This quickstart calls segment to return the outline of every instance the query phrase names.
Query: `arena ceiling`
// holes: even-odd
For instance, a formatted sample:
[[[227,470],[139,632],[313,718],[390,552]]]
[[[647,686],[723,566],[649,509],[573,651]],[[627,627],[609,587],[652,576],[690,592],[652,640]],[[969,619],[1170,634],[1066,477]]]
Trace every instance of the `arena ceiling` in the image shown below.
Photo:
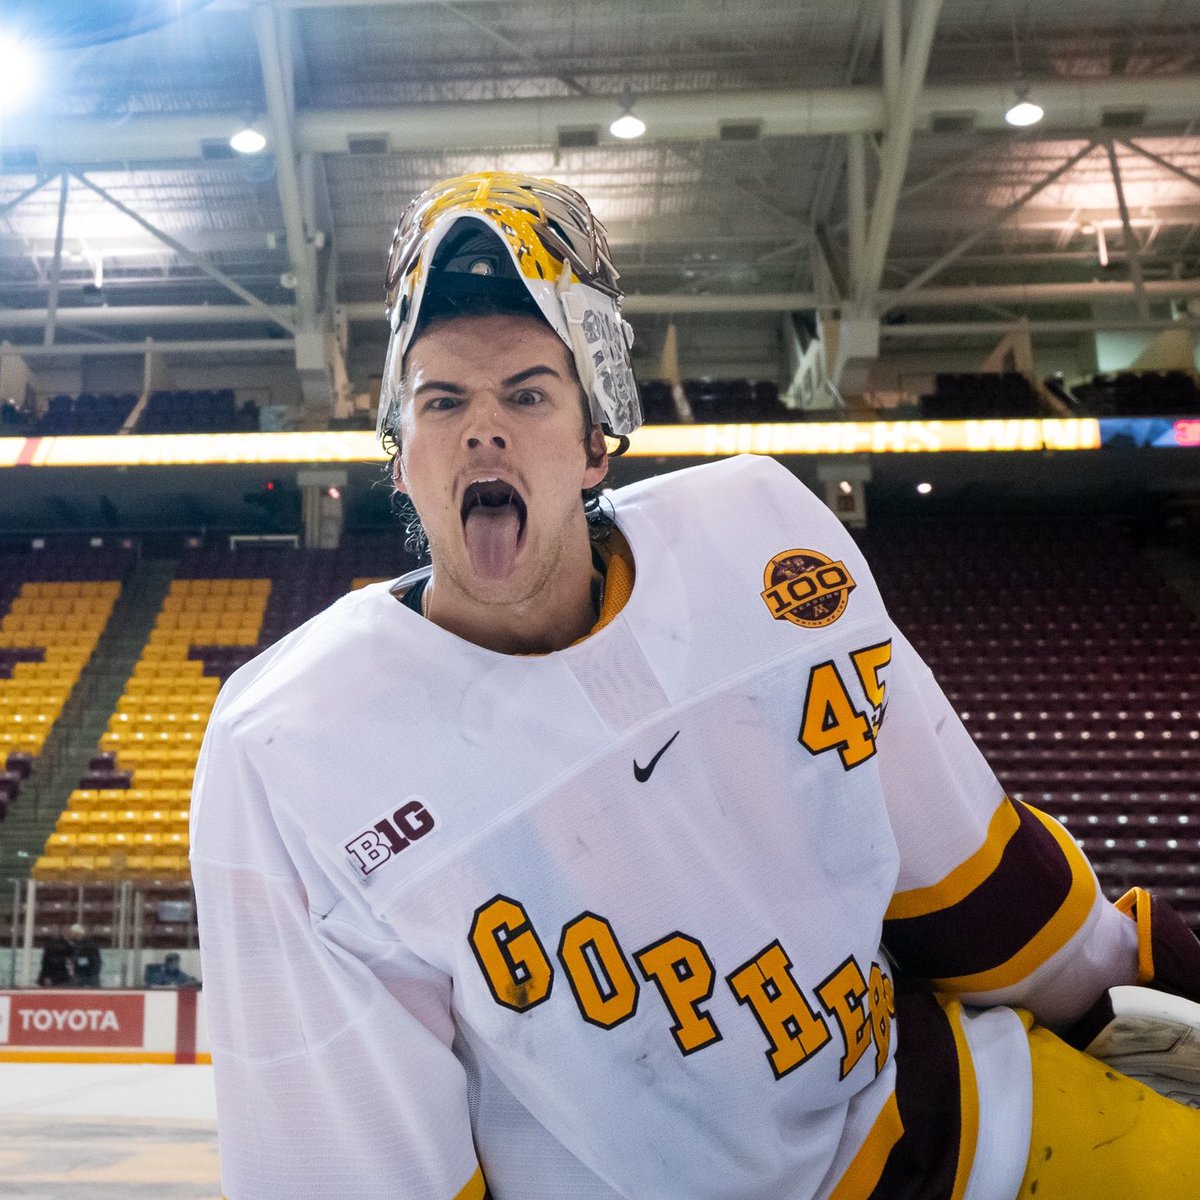
[[[632,319],[652,343],[666,318],[763,324],[794,308],[879,315],[891,333],[952,339],[963,324],[998,331],[1027,316],[1036,330],[1158,326],[1200,305],[1200,0],[749,0],[723,5],[700,0],[216,0],[191,4],[159,29],[95,45],[47,46],[37,102],[0,119],[0,334],[31,357],[116,352],[151,335],[184,349],[294,349],[301,366],[322,354],[322,329],[377,339],[382,261],[395,219],[408,197],[439,178],[479,166],[553,175],[580,188],[610,229]],[[1042,123],[1018,132],[1002,119],[1019,85],[1046,110]],[[266,153],[242,158],[227,147],[231,132],[251,121],[269,138]],[[607,127],[630,99],[648,131],[634,143],[611,137]]]

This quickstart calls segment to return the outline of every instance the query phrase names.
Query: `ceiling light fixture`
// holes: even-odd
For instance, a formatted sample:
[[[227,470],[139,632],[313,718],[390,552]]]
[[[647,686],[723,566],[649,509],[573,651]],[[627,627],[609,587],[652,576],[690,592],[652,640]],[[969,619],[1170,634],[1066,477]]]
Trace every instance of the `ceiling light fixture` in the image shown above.
[[[928,482],[921,482],[916,485],[916,491],[922,495],[927,495],[931,493],[933,489],[931,484]]]
[[[1005,120],[1010,126],[1021,128],[1031,126],[1041,121],[1045,115],[1042,107],[1027,98],[1029,89],[1026,85],[1016,88],[1016,100],[1004,114]]]
[[[266,138],[254,125],[249,124],[233,134],[229,140],[229,144],[236,152],[246,155],[258,154],[266,147]]]
[[[1044,110],[1037,104],[1028,99],[1029,86],[1024,81],[1018,33],[1016,8],[1014,0],[1012,23],[1012,43],[1013,53],[1015,102],[1011,104],[1005,113],[1005,121],[1011,126],[1019,128],[1029,127],[1041,121],[1044,116]]]
[[[646,130],[645,123],[631,112],[626,112],[611,123],[610,132],[613,136],[624,139],[632,139],[642,136]]]
[[[634,102],[631,89],[627,83],[625,90],[622,114],[613,121],[610,126],[610,133],[615,137],[628,140],[640,137],[646,132],[646,124],[633,113]]]

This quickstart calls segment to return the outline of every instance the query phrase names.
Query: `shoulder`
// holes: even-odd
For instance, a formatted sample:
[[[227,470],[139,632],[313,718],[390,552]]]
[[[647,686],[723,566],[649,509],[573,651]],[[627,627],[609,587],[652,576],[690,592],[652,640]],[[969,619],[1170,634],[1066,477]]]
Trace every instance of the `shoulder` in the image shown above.
[[[768,536],[818,536],[841,547],[853,548],[853,541],[836,515],[798,478],[778,461],[766,455],[744,454],[664,474],[619,489],[611,497],[619,521],[646,519],[665,531],[702,528],[712,537],[741,536],[755,527]]]
[[[649,511],[681,505],[710,505],[727,509],[766,505],[783,507],[791,511],[806,510],[828,512],[823,503],[789,470],[775,459],[765,455],[741,454],[726,459],[669,472],[623,487],[612,494],[611,500],[618,511],[636,509]]]
[[[250,716],[279,705],[303,707],[309,697],[341,698],[353,684],[355,675],[370,667],[372,650],[387,622],[411,617],[390,590],[412,580],[407,575],[399,580],[369,585],[342,597],[237,670],[222,688],[210,724],[218,724],[232,732]]]

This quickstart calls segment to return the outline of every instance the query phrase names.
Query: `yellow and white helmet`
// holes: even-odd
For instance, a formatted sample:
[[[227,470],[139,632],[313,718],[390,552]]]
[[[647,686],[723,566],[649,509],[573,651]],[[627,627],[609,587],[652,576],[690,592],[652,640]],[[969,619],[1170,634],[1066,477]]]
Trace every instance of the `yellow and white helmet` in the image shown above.
[[[512,288],[528,298],[570,349],[595,422],[613,437],[632,433],[644,418],[629,358],[633,329],[621,318],[618,274],[610,258],[606,232],[577,191],[552,180],[497,172],[479,172],[441,181],[416,198],[403,213],[394,235],[387,268],[385,311],[391,330],[383,377],[377,429],[380,436],[395,429],[399,416],[403,359],[419,325],[424,298],[437,292]]]

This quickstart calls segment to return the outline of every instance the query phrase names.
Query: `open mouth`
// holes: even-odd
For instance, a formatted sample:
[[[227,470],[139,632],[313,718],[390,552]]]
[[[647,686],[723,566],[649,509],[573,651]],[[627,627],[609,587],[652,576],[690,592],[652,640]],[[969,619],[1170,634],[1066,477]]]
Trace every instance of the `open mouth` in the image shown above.
[[[523,540],[527,514],[526,502],[514,486],[496,478],[474,480],[464,491],[461,512],[465,544],[475,571],[482,577],[497,581],[506,577],[513,571]]]
[[[461,517],[465,525],[475,509],[483,510],[477,516],[492,519],[515,514],[518,524],[518,536],[524,532],[527,515],[527,507],[523,498],[514,486],[498,479],[474,481],[465,489],[461,509]]]

